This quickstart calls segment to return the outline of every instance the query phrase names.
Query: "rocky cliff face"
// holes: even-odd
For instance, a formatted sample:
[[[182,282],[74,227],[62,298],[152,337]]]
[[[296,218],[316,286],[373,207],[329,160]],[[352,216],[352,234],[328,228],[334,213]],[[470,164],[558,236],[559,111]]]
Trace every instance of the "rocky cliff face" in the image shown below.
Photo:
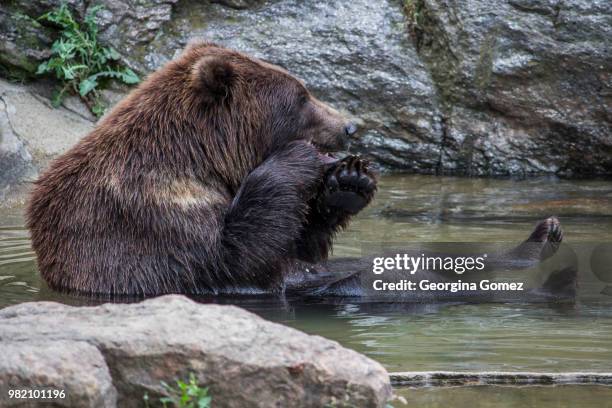
[[[127,64],[143,73],[152,71],[175,55],[191,37],[203,37],[255,55],[283,66],[303,79],[318,96],[359,119],[362,130],[351,149],[371,156],[384,167],[426,173],[450,173],[468,175],[525,175],[543,173],[566,175],[610,175],[612,171],[612,47],[612,3],[605,0],[380,0],[317,0],[313,1],[287,0],[266,1],[246,0],[193,1],[189,0],[100,0],[107,10],[100,14],[101,36],[122,54]],[[60,0],[14,1],[0,9],[0,62],[6,76],[29,74],[44,57],[54,32],[33,22],[32,18],[58,4]],[[72,0],[74,9],[82,16],[91,2]]]
[[[437,88],[446,125],[442,143],[441,170],[472,174],[482,174],[548,172],[567,175],[608,174],[612,171],[611,90],[612,55],[610,45],[612,30],[612,3],[605,1],[510,0],[504,1],[453,0],[429,1],[415,1],[415,13],[419,13],[416,23],[415,36],[419,54],[426,62]]]
[[[13,0],[4,2],[0,7],[0,64],[3,68],[4,76],[30,77],[34,74],[39,63],[49,57],[49,49],[54,39],[54,30],[37,22],[38,17],[64,3],[68,4],[76,17],[82,20],[88,10],[97,5],[102,5],[105,9],[99,12],[98,21],[101,37],[108,45],[112,45],[122,54],[126,63],[131,66],[141,49],[155,39],[164,24],[171,20],[172,6],[179,0],[129,0],[125,1],[111,0],[90,1],[86,0]]]

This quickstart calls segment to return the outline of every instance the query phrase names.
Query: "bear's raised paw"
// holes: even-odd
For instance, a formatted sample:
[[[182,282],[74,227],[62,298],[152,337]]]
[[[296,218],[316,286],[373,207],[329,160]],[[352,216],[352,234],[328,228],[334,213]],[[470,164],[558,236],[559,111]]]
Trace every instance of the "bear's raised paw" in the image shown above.
[[[334,164],[326,173],[325,178],[326,202],[329,206],[343,209],[351,214],[355,214],[369,204],[376,190],[376,179],[373,173],[368,168],[369,162],[357,156],[349,156]]]

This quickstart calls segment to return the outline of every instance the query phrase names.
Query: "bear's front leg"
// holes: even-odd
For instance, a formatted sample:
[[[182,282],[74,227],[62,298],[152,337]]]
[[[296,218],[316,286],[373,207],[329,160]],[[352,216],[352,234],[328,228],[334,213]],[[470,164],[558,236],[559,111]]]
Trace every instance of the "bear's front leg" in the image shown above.
[[[310,262],[316,262],[326,259],[331,248],[334,235],[340,229],[346,227],[351,217],[359,212],[371,202],[377,187],[377,181],[375,176],[370,170],[368,161],[356,156],[348,156],[332,165],[326,172],[318,193],[309,203],[310,211],[301,235],[296,244],[296,252],[299,259]]]
[[[319,187],[324,169],[318,153],[311,144],[296,142],[273,154],[246,177],[234,198],[226,214],[221,239],[223,255],[215,269],[219,271],[227,285],[222,291],[244,290],[248,288],[261,289],[268,291],[281,290],[283,266],[292,260],[294,244],[301,232],[308,212],[308,202]]]

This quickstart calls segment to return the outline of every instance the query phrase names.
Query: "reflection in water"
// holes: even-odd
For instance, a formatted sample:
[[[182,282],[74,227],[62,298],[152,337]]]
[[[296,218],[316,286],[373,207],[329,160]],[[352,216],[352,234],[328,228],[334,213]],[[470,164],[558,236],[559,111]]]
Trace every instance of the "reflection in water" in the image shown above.
[[[574,304],[354,304],[335,305],[323,302],[311,303],[280,303],[272,299],[238,299],[227,300],[216,298],[215,303],[233,303],[252,311],[267,319],[292,326],[308,333],[321,335],[338,341],[379,361],[390,371],[464,370],[471,371],[609,371],[612,363],[612,311],[611,304],[591,301]]]
[[[238,304],[268,319],[336,340],[379,361],[390,371],[437,370],[474,370],[609,371],[612,365],[612,297],[599,294],[606,284],[590,273],[588,253],[596,243],[612,242],[612,183],[604,181],[563,181],[544,179],[523,181],[478,179],[442,178],[423,176],[388,176],[382,178],[376,202],[356,219],[349,230],[340,237],[334,254],[341,256],[361,254],[363,249],[386,242],[517,242],[525,238],[537,220],[556,214],[563,224],[566,240],[579,255],[580,293],[578,302],[564,305],[530,304],[406,304],[390,303],[362,304],[349,302],[299,301],[270,297],[248,298],[204,298],[197,301]],[[32,300],[53,300],[75,305],[96,304],[102,301],[63,295],[50,291],[39,278],[19,207],[0,211],[0,307]],[[527,398],[517,391],[500,391],[498,386],[478,390],[493,397],[499,393],[509,400],[540,398],[535,391]],[[445,390],[435,390],[422,397],[432,407],[449,398]],[[474,398],[472,389],[465,389],[462,394],[452,393],[458,407],[463,394],[466,402]],[[594,387],[593,395],[604,392]]]
[[[547,178],[521,181],[490,179],[475,179],[423,176],[390,176],[382,178],[374,204],[361,214],[357,223],[352,224],[349,233],[343,236],[337,253],[346,254],[361,246],[359,241],[370,242],[519,242],[539,220],[554,214],[560,218],[568,241],[611,241],[612,235],[612,181],[561,181]]]

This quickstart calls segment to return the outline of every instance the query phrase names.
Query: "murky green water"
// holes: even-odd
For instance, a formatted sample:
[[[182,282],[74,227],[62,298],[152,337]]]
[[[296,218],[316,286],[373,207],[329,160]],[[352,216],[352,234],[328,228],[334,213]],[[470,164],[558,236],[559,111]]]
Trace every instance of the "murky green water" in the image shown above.
[[[541,407],[570,408],[598,408],[609,407],[612,399],[612,387],[600,386],[541,386],[519,387],[485,386],[445,388],[428,388],[416,389],[404,388],[396,390],[397,394],[403,396],[407,402],[407,406],[413,406],[435,408],[478,408],[511,407],[532,408]],[[405,406],[400,403],[393,403],[395,407]]]
[[[224,299],[208,300],[241,305],[269,319],[338,341],[379,361],[390,371],[444,370],[599,371],[612,371],[612,297],[600,293],[608,284],[612,284],[612,263],[605,282],[592,273],[589,266],[589,257],[594,246],[612,242],[612,181],[563,181],[552,179],[539,179],[523,181],[447,178],[396,175],[383,177],[375,203],[363,213],[338,240],[335,255],[359,255],[365,247],[383,242],[518,242],[528,235],[536,221],[551,215],[559,216],[565,232],[565,242],[571,246],[579,258],[580,289],[577,301],[560,305],[542,304],[467,304],[439,305],[292,303],[269,299]],[[54,300],[71,304],[88,304],[92,301],[57,294],[48,290],[38,276],[22,218],[20,206],[0,210],[0,307],[32,300]],[[495,402],[528,406],[576,406],[567,402],[575,395],[581,403],[609,401],[612,388],[604,387],[556,387],[552,394],[545,388],[476,387],[450,389],[422,389],[402,392],[408,400],[435,407],[453,401],[453,406],[472,406],[469,402],[475,398],[490,401],[480,406],[497,406]]]

